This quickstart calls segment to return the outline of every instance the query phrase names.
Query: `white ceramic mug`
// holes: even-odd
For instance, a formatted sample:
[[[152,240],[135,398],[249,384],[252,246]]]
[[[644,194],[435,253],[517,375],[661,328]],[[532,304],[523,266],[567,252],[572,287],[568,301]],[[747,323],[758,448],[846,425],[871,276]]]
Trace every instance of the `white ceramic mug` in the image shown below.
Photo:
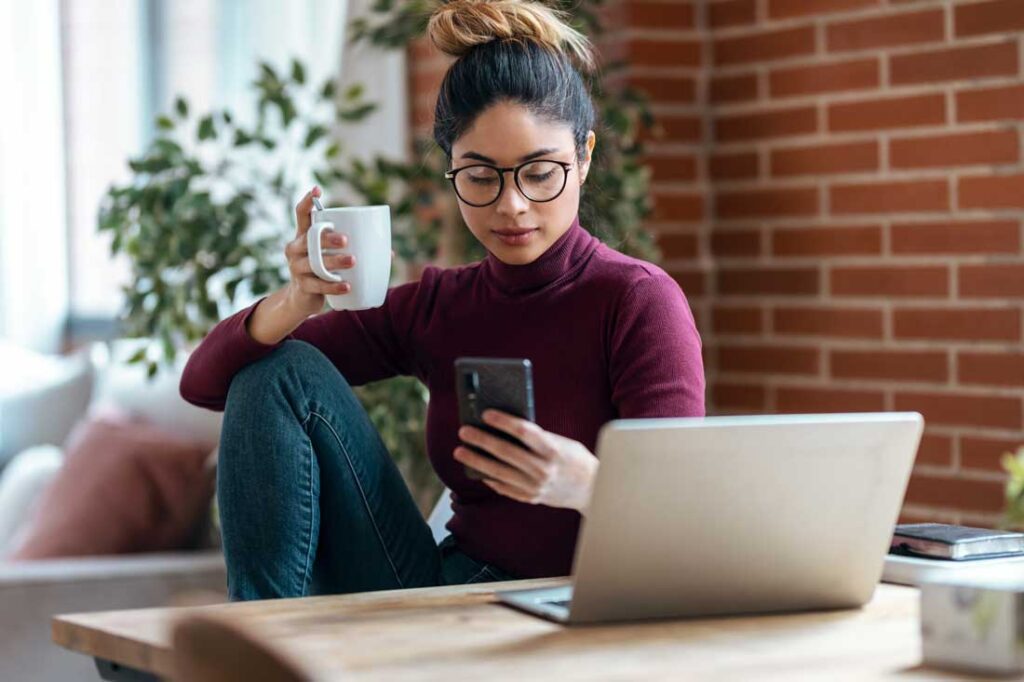
[[[377,307],[384,303],[389,284],[391,263],[391,230],[390,207],[386,205],[329,208],[311,211],[311,226],[307,233],[307,242],[311,268],[318,277],[329,282],[349,281],[351,288],[347,293],[326,295],[330,307],[335,310],[360,310]],[[330,271],[325,268],[324,255],[348,254],[355,257],[355,267]],[[347,236],[347,247],[343,249],[335,248],[321,249],[321,236],[326,229]]]

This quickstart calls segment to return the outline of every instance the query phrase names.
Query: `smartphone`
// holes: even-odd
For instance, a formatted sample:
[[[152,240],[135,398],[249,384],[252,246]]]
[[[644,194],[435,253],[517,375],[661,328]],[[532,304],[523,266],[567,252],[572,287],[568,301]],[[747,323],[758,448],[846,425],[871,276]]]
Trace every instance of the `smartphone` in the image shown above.
[[[530,421],[535,421],[535,413],[531,363],[529,359],[470,357],[460,357],[455,360],[456,388],[458,400],[460,421],[461,425],[471,425],[522,447],[527,447],[516,438],[483,422],[482,415],[488,409],[496,409]],[[478,480],[486,477],[475,469],[465,465],[465,470],[468,477]],[[484,456],[494,458],[489,453],[468,443],[463,443],[464,446]]]

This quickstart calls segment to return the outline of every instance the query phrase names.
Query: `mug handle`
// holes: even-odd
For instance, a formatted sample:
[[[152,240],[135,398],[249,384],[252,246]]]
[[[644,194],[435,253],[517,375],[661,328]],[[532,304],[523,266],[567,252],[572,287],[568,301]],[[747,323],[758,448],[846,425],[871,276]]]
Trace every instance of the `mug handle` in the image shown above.
[[[339,282],[344,281],[342,277],[334,273],[327,270],[324,263],[322,251],[320,247],[322,233],[326,229],[334,229],[333,223],[328,222],[315,222],[307,232],[307,245],[311,268],[318,277],[324,280],[334,282]]]

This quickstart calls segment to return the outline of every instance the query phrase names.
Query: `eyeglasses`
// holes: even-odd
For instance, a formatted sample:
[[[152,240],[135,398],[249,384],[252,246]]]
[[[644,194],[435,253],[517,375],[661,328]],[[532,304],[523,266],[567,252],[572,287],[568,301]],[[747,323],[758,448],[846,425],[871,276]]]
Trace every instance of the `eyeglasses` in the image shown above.
[[[495,202],[500,196],[504,188],[504,173],[512,172],[516,186],[523,195],[532,202],[541,203],[552,201],[560,195],[566,186],[569,171],[573,164],[554,160],[534,160],[512,167],[497,167],[486,164],[474,164],[445,172],[445,178],[450,180],[458,197],[467,204],[476,207],[486,206]]]

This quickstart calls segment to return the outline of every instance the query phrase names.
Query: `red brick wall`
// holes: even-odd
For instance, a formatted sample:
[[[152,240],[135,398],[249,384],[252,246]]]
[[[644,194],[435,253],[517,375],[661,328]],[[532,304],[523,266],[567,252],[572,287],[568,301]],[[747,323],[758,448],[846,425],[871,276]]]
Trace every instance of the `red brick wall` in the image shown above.
[[[879,410],[920,410],[929,424],[908,494],[904,518],[980,523],[996,522],[1003,502],[999,454],[1024,442],[1024,168],[1021,154],[1024,117],[1024,0],[641,0],[610,7],[616,29],[601,46],[603,55],[630,59],[628,80],[649,92],[664,134],[649,146],[656,208],[649,226],[658,232],[667,268],[690,296],[705,340],[711,413]],[[413,48],[414,125],[428,121],[440,67]]]

